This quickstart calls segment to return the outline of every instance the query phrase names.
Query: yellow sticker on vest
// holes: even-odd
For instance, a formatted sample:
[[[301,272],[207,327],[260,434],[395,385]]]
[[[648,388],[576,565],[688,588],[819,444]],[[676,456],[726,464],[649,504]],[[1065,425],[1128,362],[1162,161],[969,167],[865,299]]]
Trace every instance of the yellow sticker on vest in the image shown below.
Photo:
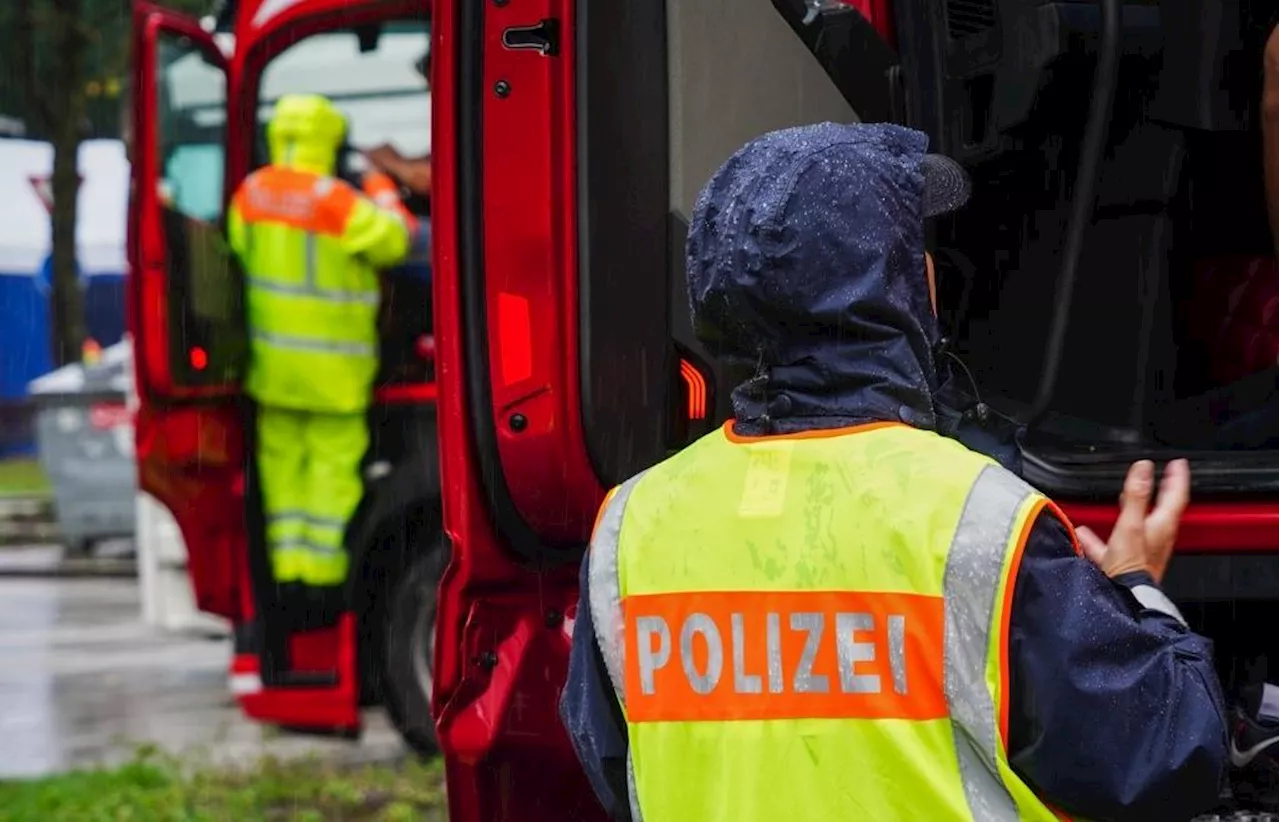
[[[776,517],[781,515],[784,507],[794,443],[784,441],[749,445],[749,453],[742,496],[738,511],[739,516],[746,518]]]

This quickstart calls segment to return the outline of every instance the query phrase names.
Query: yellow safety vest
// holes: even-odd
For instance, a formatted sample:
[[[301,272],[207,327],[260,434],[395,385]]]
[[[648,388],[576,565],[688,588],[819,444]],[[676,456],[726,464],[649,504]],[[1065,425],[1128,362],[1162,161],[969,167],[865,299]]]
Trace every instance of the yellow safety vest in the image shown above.
[[[980,822],[1066,818],[1047,807],[1011,769],[1006,755],[1008,696],[1007,636],[1014,580],[1029,526],[1049,501],[995,462],[933,433],[897,424],[874,424],[853,429],[751,439],[737,438],[727,426],[617,488],[606,501],[590,547],[590,605],[599,644],[628,726],[630,799],[635,822],[826,820],[974,820]]]
[[[312,95],[287,95],[280,100],[267,130],[273,162],[248,176],[235,193],[227,217],[228,238],[246,273],[246,310],[251,356],[244,390],[260,404],[278,408],[336,414],[361,413],[368,407],[378,366],[377,315],[381,298],[377,270],[402,262],[410,246],[409,215],[401,209],[382,208],[346,182],[331,176],[337,147],[346,126],[329,100]]]

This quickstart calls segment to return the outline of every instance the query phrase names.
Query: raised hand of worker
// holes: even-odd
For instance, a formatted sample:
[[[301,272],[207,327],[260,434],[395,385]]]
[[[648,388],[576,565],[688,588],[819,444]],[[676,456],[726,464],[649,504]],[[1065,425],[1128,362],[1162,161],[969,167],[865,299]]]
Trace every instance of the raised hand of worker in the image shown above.
[[[1188,503],[1190,490],[1190,468],[1184,458],[1169,463],[1165,468],[1154,507],[1150,504],[1155,482],[1155,465],[1149,461],[1138,461],[1129,468],[1120,498],[1120,513],[1109,539],[1105,543],[1090,529],[1083,527],[1075,529],[1083,551],[1110,578],[1133,572],[1148,572],[1157,583],[1162,580],[1175,543],[1181,518]]]

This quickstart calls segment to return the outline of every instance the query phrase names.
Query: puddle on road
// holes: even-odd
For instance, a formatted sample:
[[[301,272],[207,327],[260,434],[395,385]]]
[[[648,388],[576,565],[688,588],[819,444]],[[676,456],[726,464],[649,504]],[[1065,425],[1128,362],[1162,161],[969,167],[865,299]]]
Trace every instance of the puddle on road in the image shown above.
[[[0,578],[0,740],[0,778],[24,777],[127,760],[140,743],[153,743],[169,751],[184,752],[219,762],[244,761],[265,755],[288,756],[312,754],[361,762],[393,759],[404,752],[399,739],[378,711],[368,715],[361,743],[287,734],[252,723],[241,715],[226,687],[230,640],[163,634],[141,622],[137,586],[132,580]]]

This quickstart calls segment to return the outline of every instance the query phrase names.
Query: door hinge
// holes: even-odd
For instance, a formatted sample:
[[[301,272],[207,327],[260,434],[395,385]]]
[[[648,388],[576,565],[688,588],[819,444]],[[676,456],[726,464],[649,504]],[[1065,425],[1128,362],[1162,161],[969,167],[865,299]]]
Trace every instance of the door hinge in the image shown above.
[[[538,52],[541,56],[557,56],[559,52],[560,30],[560,20],[553,19],[544,19],[533,25],[509,27],[502,32],[502,43],[504,48],[512,50],[529,50]]]

